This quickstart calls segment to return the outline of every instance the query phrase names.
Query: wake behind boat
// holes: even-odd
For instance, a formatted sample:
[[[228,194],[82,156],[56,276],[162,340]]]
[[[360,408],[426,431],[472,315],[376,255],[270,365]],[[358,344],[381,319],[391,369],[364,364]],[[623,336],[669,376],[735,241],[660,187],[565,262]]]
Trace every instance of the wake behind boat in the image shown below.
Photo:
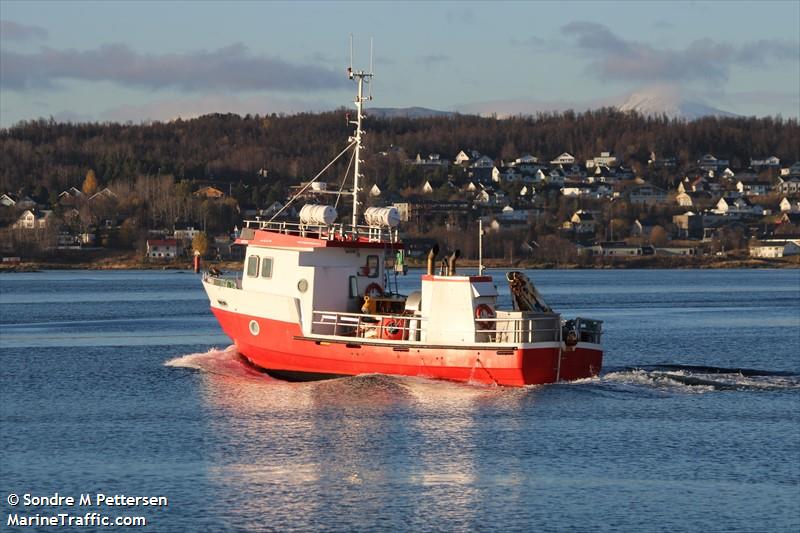
[[[459,275],[456,271],[457,251],[448,255],[438,276],[433,270],[439,249],[429,251],[427,273],[422,276],[420,289],[406,296],[390,290],[389,269],[401,269],[404,247],[397,228],[400,218],[395,208],[366,208],[361,225],[358,200],[363,117],[364,86],[371,82],[373,74],[350,69],[348,74],[357,84],[355,131],[347,146],[335,159],[353,149],[353,207],[351,224],[336,223],[337,213],[332,206],[304,205],[297,223],[272,220],[247,220],[236,243],[247,247],[242,274],[233,278],[206,272],[202,279],[214,314],[243,357],[275,377],[293,380],[311,380],[369,373],[381,373],[516,386],[580,379],[598,375],[602,366],[601,321],[579,318],[567,321],[549,308],[528,278],[518,271],[506,274],[513,298],[512,309],[500,309],[497,304],[498,291],[491,277],[483,275]]]

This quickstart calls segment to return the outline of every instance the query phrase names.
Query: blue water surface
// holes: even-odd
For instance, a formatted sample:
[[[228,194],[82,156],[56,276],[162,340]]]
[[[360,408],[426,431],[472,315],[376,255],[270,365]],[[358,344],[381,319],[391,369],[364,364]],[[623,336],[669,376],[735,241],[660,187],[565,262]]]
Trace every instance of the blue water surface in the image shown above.
[[[168,496],[169,507],[103,509],[103,514],[144,515],[151,531],[379,531],[477,530],[520,531],[800,531],[800,272],[796,270],[556,270],[528,272],[550,304],[565,315],[604,320],[605,369],[599,379],[518,389],[373,375],[302,384],[277,381],[242,364],[211,314],[198,278],[189,272],[66,271],[0,274],[0,490],[4,530],[8,513],[56,513],[59,509],[9,507],[6,495],[103,493]],[[399,280],[401,290],[415,290],[420,271]],[[506,303],[510,300],[502,272],[491,272]]]

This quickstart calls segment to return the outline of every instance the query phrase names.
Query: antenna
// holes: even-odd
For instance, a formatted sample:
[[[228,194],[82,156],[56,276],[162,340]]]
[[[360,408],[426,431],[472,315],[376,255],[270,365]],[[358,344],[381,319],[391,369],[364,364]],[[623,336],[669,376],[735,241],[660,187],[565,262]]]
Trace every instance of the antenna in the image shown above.
[[[370,36],[370,66],[369,73],[372,74],[374,73],[373,68],[373,42],[374,38]],[[370,101],[373,99],[372,94],[372,85],[371,80],[370,78],[369,85],[369,94],[368,98]]]
[[[349,79],[353,79],[353,42],[354,38],[352,32],[350,35],[350,60],[348,70],[347,69]]]
[[[357,82],[357,92],[355,100],[356,110],[356,120],[349,123],[356,127],[354,135],[349,138],[355,143],[354,162],[353,203],[352,225],[355,229],[357,225],[359,203],[358,199],[359,185],[359,178],[363,177],[360,172],[362,140],[364,133],[362,127],[362,120],[365,116],[362,111],[364,101],[372,100],[371,87],[371,83],[373,75],[372,70],[372,39],[370,45],[370,72],[365,72],[362,70],[355,71],[352,66],[353,44],[353,36],[351,33],[350,38],[351,66],[348,69],[348,78]],[[370,91],[368,96],[364,96],[364,83],[370,85]]]

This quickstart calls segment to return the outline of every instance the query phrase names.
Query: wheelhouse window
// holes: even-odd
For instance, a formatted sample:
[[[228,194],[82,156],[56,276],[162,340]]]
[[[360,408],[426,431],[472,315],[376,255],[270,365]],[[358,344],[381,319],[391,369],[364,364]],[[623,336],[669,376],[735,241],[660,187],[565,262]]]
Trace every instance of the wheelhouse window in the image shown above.
[[[349,297],[352,299],[358,297],[358,282],[356,276],[349,276]]]
[[[374,278],[378,277],[379,273],[379,255],[368,255],[367,258],[366,264],[359,269],[358,275],[367,277]]]
[[[272,276],[273,258],[269,257],[265,257],[261,259],[261,278],[271,278]]]
[[[248,259],[246,272],[248,277],[258,277],[259,260],[259,256],[252,255]]]

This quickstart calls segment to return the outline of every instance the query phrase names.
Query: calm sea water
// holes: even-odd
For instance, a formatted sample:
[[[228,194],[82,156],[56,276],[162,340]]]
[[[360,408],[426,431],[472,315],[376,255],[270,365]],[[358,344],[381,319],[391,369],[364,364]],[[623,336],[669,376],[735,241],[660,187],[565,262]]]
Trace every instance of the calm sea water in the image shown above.
[[[600,378],[573,383],[513,389],[374,375],[303,384],[280,382],[244,366],[215,322],[197,277],[187,272],[49,272],[0,275],[0,490],[4,530],[9,512],[45,513],[53,510],[8,506],[7,494],[101,493],[168,496],[167,509],[103,509],[103,514],[145,515],[152,531],[330,530],[343,531],[410,530],[463,530],[796,531],[800,529],[800,271],[685,271],[620,271],[535,271],[530,274],[550,304],[565,314],[605,320],[605,368]],[[407,290],[419,281],[417,272],[399,281]],[[501,272],[494,274],[499,287],[505,288]]]

